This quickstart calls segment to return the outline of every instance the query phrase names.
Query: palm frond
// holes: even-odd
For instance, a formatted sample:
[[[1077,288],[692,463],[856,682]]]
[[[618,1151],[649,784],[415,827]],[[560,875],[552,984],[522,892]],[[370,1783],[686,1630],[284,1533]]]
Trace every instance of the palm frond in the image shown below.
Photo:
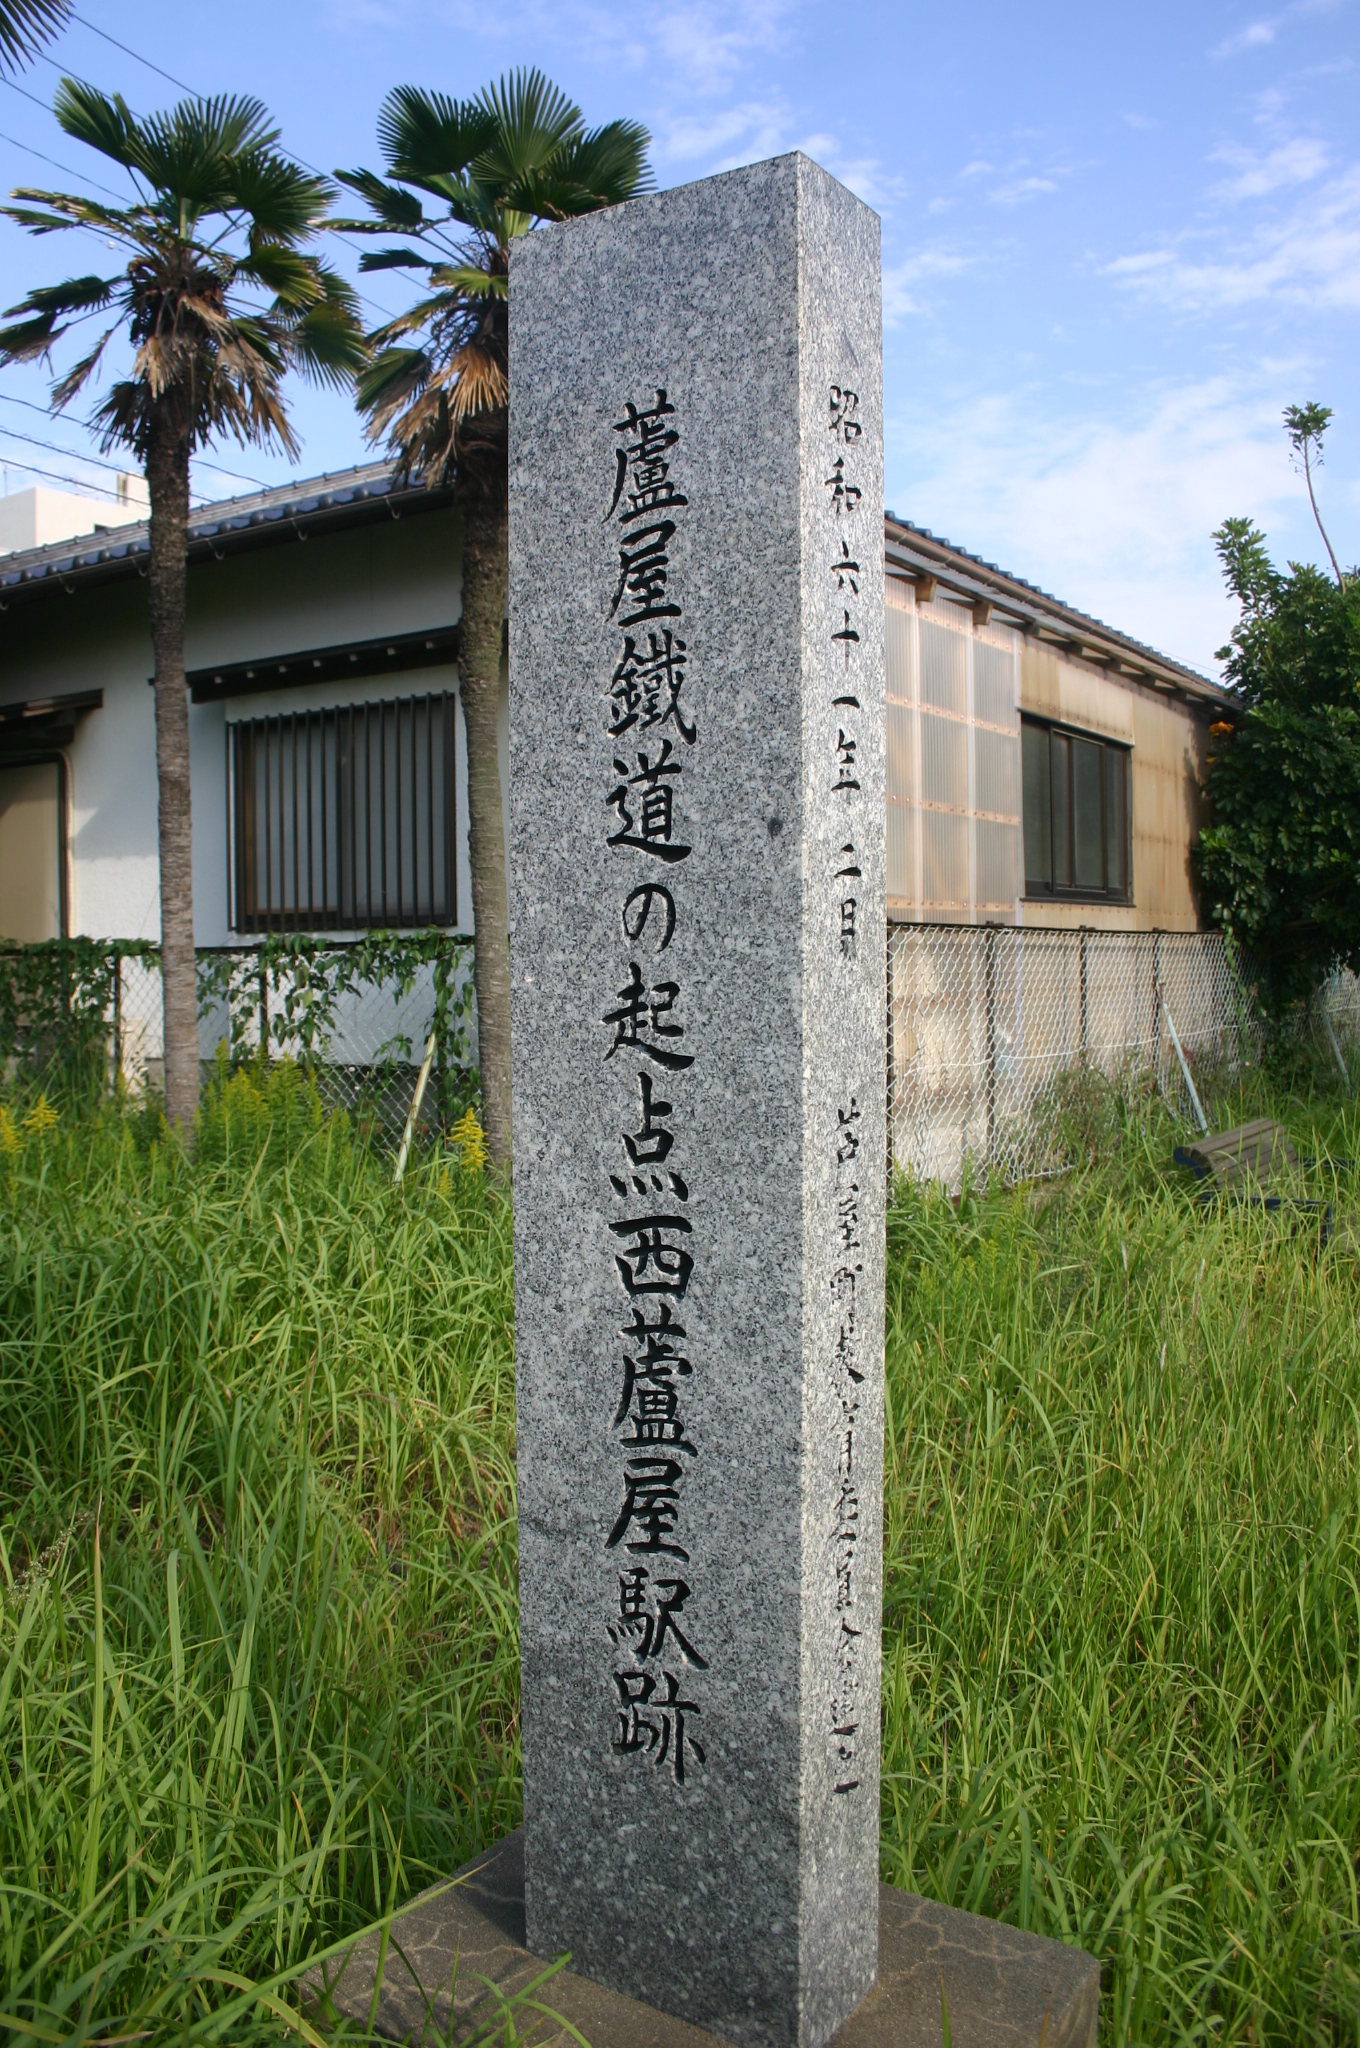
[[[335,190],[328,181],[303,169],[272,149],[251,149],[233,158],[232,193],[236,205],[252,216],[252,235],[274,240],[307,239],[314,233],[318,219],[326,211]]]
[[[401,349],[388,347],[372,357],[356,379],[356,397],[360,410],[370,416],[370,438],[385,432],[388,419],[428,384],[433,365],[430,355],[424,349]]]
[[[117,330],[117,323],[105,330],[93,349],[67,372],[53,387],[52,404],[54,412],[61,412],[84,387],[97,367],[111,338]]]
[[[494,348],[474,339],[455,353],[440,373],[440,380],[450,387],[448,401],[450,413],[455,423],[475,413],[496,411],[508,404],[509,384],[506,369]]]
[[[542,170],[581,136],[585,126],[580,110],[536,68],[527,72],[521,68],[480,93],[477,103],[495,124],[485,146],[471,159],[471,170],[476,180],[499,190],[533,172]]]
[[[299,367],[315,382],[335,388],[342,388],[353,382],[368,360],[367,352],[348,309],[326,298],[311,308],[293,330],[291,352]]]
[[[23,302],[7,310],[7,317],[23,313],[34,313],[58,315],[100,307],[108,303],[119,281],[90,276],[69,279],[61,284],[35,288]]]
[[[30,226],[32,232],[45,232],[56,226],[86,226],[115,240],[138,241],[143,238],[144,212],[143,208],[115,209],[86,196],[50,191],[38,188],[15,188],[11,196],[22,201],[45,205],[61,218],[54,220],[43,219],[40,225]],[[24,225],[31,225],[21,208],[0,208],[0,211]]]
[[[459,174],[494,141],[496,118],[494,110],[476,101],[462,102],[443,94],[409,86],[401,86],[388,93],[377,119],[378,140],[392,176],[420,185],[430,178],[444,174]]]
[[[70,0],[0,0],[0,73],[20,69],[66,24],[71,12]]]
[[[280,132],[272,125],[262,102],[252,96],[221,95],[210,99],[187,99],[137,125],[143,160],[137,166],[156,187],[197,204],[202,212],[215,209],[229,163],[259,152],[271,152]]]
[[[158,201],[171,225],[178,219],[182,232],[200,216],[227,211],[235,198],[233,171],[238,158],[269,149],[278,132],[269,128],[262,104],[254,99],[222,96],[211,101],[186,100],[138,125],[135,168],[157,189]]]
[[[433,174],[421,181],[425,191],[444,200],[451,219],[495,240],[498,225],[496,194],[471,177],[456,176],[451,174]]]
[[[58,326],[54,316],[46,315],[0,328],[0,362],[19,362],[39,359],[46,354],[55,340],[66,331],[65,326]]]
[[[378,219],[371,221],[334,221],[332,227],[363,232],[417,231],[426,225],[420,200],[413,194],[383,180],[373,173],[361,169],[349,172],[338,170],[334,173],[338,181],[367,200]]]
[[[359,268],[361,272],[370,272],[402,267],[417,267],[434,268],[436,260],[414,250],[392,247],[381,251],[363,252],[360,258]]]
[[[141,461],[145,459],[148,416],[147,391],[145,385],[129,380],[119,380],[93,414],[92,424],[98,434],[101,452],[108,453],[116,447],[129,448]]]
[[[65,133],[95,149],[125,169],[138,168],[141,138],[137,121],[120,93],[110,96],[80,81],[63,77],[56,92],[53,110],[59,125]]]
[[[274,294],[280,312],[288,308],[304,311],[325,294],[315,259],[277,242],[263,241],[254,245],[246,256],[235,268],[238,277],[255,281]]]
[[[508,275],[503,272],[492,272],[474,264],[459,265],[438,265],[432,269],[431,280],[444,291],[466,299],[497,298],[504,299],[508,297]]]
[[[28,207],[0,206],[0,216],[6,217],[35,234],[44,234],[68,228],[78,224],[71,219],[55,213],[40,213]]]

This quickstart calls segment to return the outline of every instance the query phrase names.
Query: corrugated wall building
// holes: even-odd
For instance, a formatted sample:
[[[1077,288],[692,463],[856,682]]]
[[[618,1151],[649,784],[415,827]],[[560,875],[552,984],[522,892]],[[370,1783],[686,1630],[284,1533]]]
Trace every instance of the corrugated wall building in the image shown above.
[[[1105,930],[1194,931],[1199,923],[1190,854],[1199,828],[1199,782],[1210,723],[1229,701],[1218,685],[996,568],[890,515],[886,534],[889,789],[888,882],[890,916],[899,921],[954,924],[997,923]]]

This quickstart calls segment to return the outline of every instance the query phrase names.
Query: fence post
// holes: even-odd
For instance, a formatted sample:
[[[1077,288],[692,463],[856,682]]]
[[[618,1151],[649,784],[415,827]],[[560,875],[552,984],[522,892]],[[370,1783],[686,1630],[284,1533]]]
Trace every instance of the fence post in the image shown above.
[[[116,1092],[117,1086],[122,1077],[123,1067],[122,1010],[122,978],[123,958],[120,953],[115,953],[114,962],[113,1003],[113,1084]]]
[[[985,951],[985,1004],[987,1072],[986,1077],[986,1164],[989,1174],[993,1157],[995,1125],[996,1087],[996,1014],[995,959],[996,928],[990,924],[986,930]]]
[[[1080,1053],[1082,1065],[1086,1066],[1089,1030],[1088,1017],[1087,940],[1087,928],[1081,927],[1079,934],[1080,1037]]]
[[[895,1070],[895,985],[893,927],[890,922],[887,927],[886,989],[887,995],[887,1072],[886,1165],[888,1199],[891,1200],[894,1164]]]
[[[267,1060],[269,1057],[269,1016],[268,993],[268,971],[262,947],[259,964],[259,1022],[261,1058]]]

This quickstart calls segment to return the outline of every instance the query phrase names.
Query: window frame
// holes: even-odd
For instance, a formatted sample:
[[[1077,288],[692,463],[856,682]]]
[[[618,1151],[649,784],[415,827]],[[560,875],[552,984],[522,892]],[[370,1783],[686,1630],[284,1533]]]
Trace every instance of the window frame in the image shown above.
[[[226,721],[229,929],[242,937],[281,932],[459,929],[457,762],[458,691],[447,689],[262,713]],[[440,796],[444,826],[442,850],[430,832],[424,863],[416,853],[411,914],[404,914],[399,852],[395,902],[387,901],[387,778],[381,765],[374,794],[369,732],[376,727],[380,761],[385,761],[390,713],[397,752],[393,792],[399,802],[403,794],[401,731],[405,714],[411,735],[412,833],[419,837],[421,806],[416,784],[425,784],[427,833],[432,825],[436,785]],[[272,872],[273,793],[269,777],[275,759],[284,774],[284,727],[290,728],[292,809],[278,784],[278,825],[293,838],[293,905],[260,907],[257,867],[260,850],[253,751],[262,740],[265,760],[264,844]],[[443,914],[420,914],[421,865],[442,878]],[[319,811],[308,798],[313,734],[319,746]],[[381,903],[373,908],[373,831],[378,825]],[[425,713],[428,753],[423,770],[418,767],[416,738],[421,710]],[[308,764],[298,789],[297,733],[304,735]],[[362,720],[365,768],[360,774],[356,735]],[[434,705],[440,707],[439,761],[435,761]],[[391,822],[400,847],[404,828],[399,812]],[[296,901],[304,872],[308,883],[308,902]],[[357,916],[360,895],[371,905],[368,916]],[[314,901],[317,866],[321,873],[321,902]],[[287,854],[280,852],[281,877],[288,873]],[[333,880],[335,903],[325,902]]]
[[[1059,902],[1127,907],[1134,905],[1132,787],[1133,747],[1128,743],[1023,709],[1020,713],[1021,771],[1021,836],[1024,873],[1023,901]],[[1070,876],[1076,872],[1077,832],[1075,792],[1076,780],[1074,742],[1100,749],[1099,781],[1101,794],[1099,835],[1103,870],[1108,874],[1109,836],[1109,784],[1106,756],[1122,760],[1124,779],[1122,854],[1124,884],[1121,889],[1070,882],[1044,881],[1029,874],[1024,752],[1026,729],[1046,734],[1049,751],[1049,871],[1056,866],[1053,856],[1059,808],[1055,795],[1053,738],[1067,742],[1065,806],[1066,870]]]

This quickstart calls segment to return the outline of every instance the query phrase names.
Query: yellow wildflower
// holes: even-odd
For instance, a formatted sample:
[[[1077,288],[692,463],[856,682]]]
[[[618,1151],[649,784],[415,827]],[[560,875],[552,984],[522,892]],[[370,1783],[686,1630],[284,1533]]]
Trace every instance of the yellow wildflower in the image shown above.
[[[0,1104],[0,1153],[9,1156],[16,1155],[21,1148],[21,1141],[8,1108]]]
[[[487,1155],[485,1137],[474,1111],[470,1107],[455,1125],[451,1134],[454,1142],[459,1147],[464,1168],[471,1171],[481,1171],[485,1164]]]
[[[40,1094],[37,1102],[24,1121],[24,1130],[34,1134],[41,1134],[55,1127],[59,1120],[57,1111],[48,1103],[45,1094]]]

